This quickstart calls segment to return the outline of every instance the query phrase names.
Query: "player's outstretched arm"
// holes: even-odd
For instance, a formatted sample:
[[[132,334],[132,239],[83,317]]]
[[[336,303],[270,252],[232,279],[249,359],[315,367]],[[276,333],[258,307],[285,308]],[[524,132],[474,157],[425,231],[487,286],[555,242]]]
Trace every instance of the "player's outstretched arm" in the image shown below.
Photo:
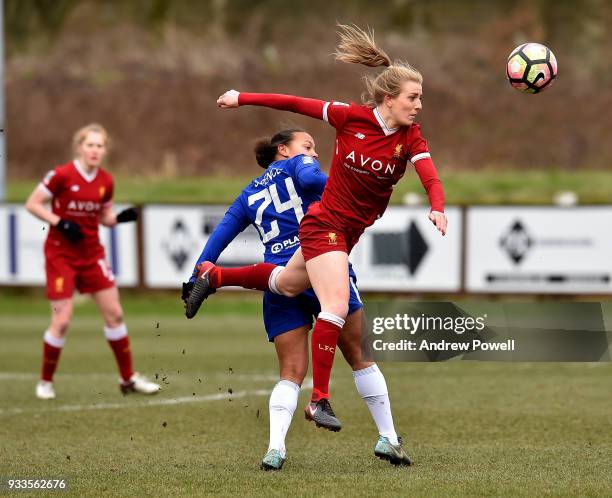
[[[183,282],[181,290],[181,298],[185,305],[187,318],[193,318],[197,312],[202,301],[196,298],[195,302],[190,302],[190,298],[196,282],[200,267],[205,261],[216,262],[222,252],[235,238],[240,233],[248,226],[249,222],[248,218],[243,208],[239,198],[237,198],[225,214],[223,218],[213,231],[208,240],[194,267],[192,274],[188,282]]]
[[[217,106],[221,108],[233,108],[245,105],[255,105],[293,112],[301,114],[321,120],[324,120],[324,109],[326,102],[321,100],[280,94],[251,93],[241,92],[232,89],[221,95],[217,100]]]
[[[240,92],[233,89],[227,91],[223,94],[217,99],[217,106],[221,108],[235,108],[239,107],[238,97]]]
[[[216,262],[223,251],[236,237],[240,233],[245,230],[249,223],[248,217],[243,209],[239,197],[234,202],[228,209],[224,216],[209,237],[195,265],[191,276],[189,282],[193,283],[196,279],[200,264],[205,261]]]

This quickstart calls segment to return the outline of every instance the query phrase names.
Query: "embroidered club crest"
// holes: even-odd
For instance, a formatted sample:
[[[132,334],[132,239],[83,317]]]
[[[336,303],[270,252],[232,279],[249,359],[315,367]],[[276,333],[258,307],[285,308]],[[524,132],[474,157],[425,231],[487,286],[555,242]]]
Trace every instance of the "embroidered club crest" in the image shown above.
[[[63,292],[64,286],[64,278],[62,277],[57,277],[55,280],[55,290],[58,294],[59,293]]]

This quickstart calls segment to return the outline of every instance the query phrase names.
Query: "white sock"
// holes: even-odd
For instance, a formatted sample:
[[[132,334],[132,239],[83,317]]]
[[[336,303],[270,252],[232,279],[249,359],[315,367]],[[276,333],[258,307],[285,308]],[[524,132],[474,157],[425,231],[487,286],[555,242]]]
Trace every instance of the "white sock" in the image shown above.
[[[58,338],[52,335],[50,331],[51,330],[46,330],[43,336],[43,340],[48,344],[55,347],[56,348],[63,348],[65,344],[65,337],[62,337]]]
[[[277,287],[276,282],[279,275],[285,267],[283,266],[276,266],[278,267],[274,268],[269,277],[268,286],[271,292],[276,293],[274,294],[282,295],[282,294]]]
[[[366,403],[378,429],[380,435],[387,437],[392,445],[398,445],[397,434],[394,427],[389,397],[386,382],[382,373],[376,364],[364,369],[353,371],[354,378],[357,390]]]
[[[286,454],[285,443],[285,438],[292,420],[293,415],[297,405],[300,386],[288,380],[280,380],[275,386],[271,394],[269,404],[270,430],[270,439],[268,451],[272,449],[278,450],[284,459]]]
[[[104,326],[104,332],[105,336],[108,341],[114,341],[119,340],[127,336],[127,328],[124,322],[116,327],[112,327]]]

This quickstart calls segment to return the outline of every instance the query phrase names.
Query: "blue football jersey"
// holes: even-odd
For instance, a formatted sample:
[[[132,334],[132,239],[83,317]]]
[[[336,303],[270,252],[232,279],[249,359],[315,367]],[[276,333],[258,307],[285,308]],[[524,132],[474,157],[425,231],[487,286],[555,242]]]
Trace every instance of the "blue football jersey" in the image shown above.
[[[317,160],[309,156],[297,155],[290,159],[273,162],[262,175],[252,180],[230,206],[226,213],[209,238],[194,267],[190,282],[195,282],[198,265],[204,261],[216,262],[222,252],[238,234],[251,224],[255,226],[265,247],[264,258],[265,262],[281,265],[285,265],[299,246],[299,223],[312,202],[320,200],[327,178],[321,170]],[[356,276],[349,262],[349,276],[356,282]]]
[[[299,155],[286,160],[277,161],[271,164],[262,175],[256,178],[245,188],[237,199],[250,222],[257,228],[261,240],[265,247],[264,256],[265,261],[275,264],[285,265],[299,245],[298,227],[301,220],[312,202],[320,200],[325,178],[320,171],[317,159],[303,155]],[[323,181],[313,181],[313,171],[318,171],[323,177]]]

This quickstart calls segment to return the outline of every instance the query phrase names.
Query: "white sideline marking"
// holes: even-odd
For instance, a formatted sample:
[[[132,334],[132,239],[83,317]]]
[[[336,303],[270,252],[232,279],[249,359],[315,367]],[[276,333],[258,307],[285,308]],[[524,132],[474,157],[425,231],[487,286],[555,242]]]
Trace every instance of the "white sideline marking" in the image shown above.
[[[242,398],[248,396],[262,396],[270,394],[271,390],[256,390],[252,391],[242,391],[231,393],[223,393],[201,396],[186,396],[169,399],[157,399],[139,403],[105,403],[86,405],[61,405],[56,407],[48,406],[49,401],[45,401],[47,408],[32,409],[16,408],[0,409],[0,415],[9,414],[36,413],[63,412],[85,411],[90,410],[123,409],[139,407],[159,406],[168,405],[175,405],[198,402],[218,401],[218,400]]]
[[[43,401],[47,406],[43,408],[26,409],[22,408],[10,408],[4,409],[0,408],[0,415],[6,415],[32,413],[68,412],[94,410],[117,409],[135,408],[142,407],[172,405],[176,405],[199,402],[217,401],[221,400],[241,398],[249,396],[268,396],[272,391],[268,389],[260,389],[251,391],[240,391],[232,393],[219,393],[201,396],[184,396],[176,398],[167,399],[155,399],[146,401],[139,403],[105,403],[86,405],[68,405],[52,406],[50,401]],[[308,389],[312,388],[312,380],[307,380],[301,388]]]
[[[264,373],[260,374],[256,373],[252,374],[217,373],[210,375],[199,373],[193,377],[196,378],[199,374],[202,379],[211,378],[217,379],[221,378],[233,380],[262,381],[270,382],[278,380],[278,374],[268,373]],[[16,372],[0,372],[0,381],[39,380],[40,373]],[[116,379],[118,375],[110,373],[83,373],[79,374],[61,373],[56,375],[59,380],[72,378],[103,379]],[[176,374],[171,371],[162,371],[158,372],[160,377],[166,376],[169,378],[175,378],[178,376],[186,376],[186,374]],[[150,374],[149,378],[154,380]]]

